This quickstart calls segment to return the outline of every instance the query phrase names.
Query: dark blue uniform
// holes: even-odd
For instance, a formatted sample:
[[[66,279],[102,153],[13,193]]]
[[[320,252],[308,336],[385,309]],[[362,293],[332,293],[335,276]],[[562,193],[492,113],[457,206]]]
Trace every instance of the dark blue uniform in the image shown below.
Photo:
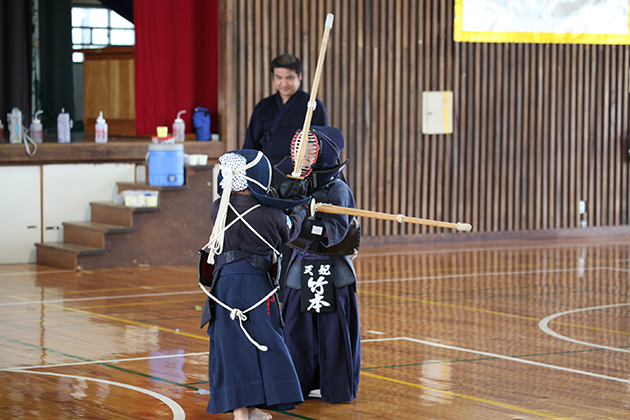
[[[243,407],[255,407],[276,410],[290,410],[303,401],[298,378],[283,338],[279,308],[275,296],[271,297],[247,314],[247,320],[242,324],[250,336],[259,344],[268,347],[268,351],[260,351],[249,340],[241,329],[238,320],[231,319],[229,311],[208,298],[202,318],[202,326],[209,321],[208,334],[210,338],[209,363],[210,399],[207,408],[208,413],[222,413]],[[214,285],[212,293],[217,299],[230,307],[244,311],[253,306],[273,290],[267,271],[252,264],[254,260],[260,261],[260,257],[270,264],[272,250],[242,222],[238,221],[225,232],[223,253],[215,256],[215,271],[220,270]],[[291,215],[290,227],[284,213],[279,209],[262,206],[245,215],[245,220],[276,249],[282,243],[293,240],[299,233],[303,217]],[[229,200],[240,214],[259,203],[254,196],[233,193]],[[211,216],[215,222],[219,204],[219,199],[212,205]],[[236,217],[230,209],[227,217],[226,226]],[[231,253],[237,256],[234,261],[228,263],[225,256]]]
[[[300,277],[303,264],[327,257],[309,254],[307,249],[306,254],[296,252],[288,268],[286,292],[282,309],[285,322],[285,339],[299,378],[304,399],[314,389],[321,389],[322,401],[334,403],[348,402],[356,398],[359,384],[361,355],[359,312],[356,294],[356,274],[350,256],[332,256],[332,276],[335,289],[335,310],[331,312],[315,313],[301,311]],[[348,232],[352,218],[351,216],[322,213],[321,222],[325,227],[327,237],[321,240],[323,246],[330,247],[341,242]],[[356,207],[352,192],[345,182],[339,180],[331,185],[328,194],[328,203],[335,205],[352,208]]]
[[[270,161],[274,165],[290,154],[291,141],[297,130],[303,128],[310,94],[300,88],[284,105],[278,92],[260,101],[255,107],[250,120],[243,149],[252,149],[262,151]],[[311,124],[323,126],[329,125],[326,109],[323,103],[317,98],[317,106],[312,115]]]

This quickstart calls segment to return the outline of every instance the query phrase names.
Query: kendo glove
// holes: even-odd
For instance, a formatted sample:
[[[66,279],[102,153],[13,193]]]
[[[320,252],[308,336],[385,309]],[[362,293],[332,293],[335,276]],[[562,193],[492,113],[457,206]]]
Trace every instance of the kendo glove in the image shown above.
[[[309,216],[309,208],[308,204],[303,204],[305,205],[300,205],[296,206],[289,210],[291,214],[295,214],[299,216],[304,220],[305,219]]]
[[[278,189],[279,197],[285,199],[301,199],[306,197],[306,186],[303,180],[298,179],[286,178],[280,185]]]

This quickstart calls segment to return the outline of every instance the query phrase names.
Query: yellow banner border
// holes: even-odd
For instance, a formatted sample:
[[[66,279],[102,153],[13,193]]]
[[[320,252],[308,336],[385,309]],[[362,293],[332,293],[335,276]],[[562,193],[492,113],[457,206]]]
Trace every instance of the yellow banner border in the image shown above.
[[[615,45],[623,45],[630,44],[630,33],[625,35],[607,34],[560,33],[536,32],[502,32],[480,31],[463,31],[463,0],[455,0],[454,33],[454,40],[457,42],[476,42],[499,43],[552,43],[575,44],[592,44]],[[628,26],[630,32],[630,16]]]

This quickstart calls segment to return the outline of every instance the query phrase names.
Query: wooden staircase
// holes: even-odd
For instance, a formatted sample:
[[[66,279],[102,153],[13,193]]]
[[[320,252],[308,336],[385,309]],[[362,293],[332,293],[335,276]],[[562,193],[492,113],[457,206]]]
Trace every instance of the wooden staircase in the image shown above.
[[[184,187],[157,187],[144,184],[124,183],[117,183],[119,192],[130,190],[154,190],[159,192],[158,207],[128,207],[110,202],[91,202],[91,221],[83,222],[64,222],[63,243],[37,243],[37,264],[66,269],[83,270],[147,266],[181,265],[196,264],[198,259],[198,249],[206,243],[212,226],[209,215],[209,211],[212,200],[212,165],[186,168]]]

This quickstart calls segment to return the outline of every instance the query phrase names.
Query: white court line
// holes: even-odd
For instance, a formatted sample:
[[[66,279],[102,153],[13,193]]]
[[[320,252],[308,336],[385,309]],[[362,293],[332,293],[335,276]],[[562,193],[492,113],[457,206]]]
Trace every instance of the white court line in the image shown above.
[[[630,269],[626,269],[614,267],[591,267],[583,269],[577,268],[549,270],[532,270],[524,271],[502,272],[479,273],[459,274],[436,276],[415,277],[394,279],[364,280],[358,280],[358,284],[395,282],[408,281],[435,280],[455,278],[469,278],[485,276],[517,275],[532,274],[560,273],[564,272],[581,271],[608,270],[626,272],[630,272]],[[93,297],[87,298],[64,299],[37,301],[33,300],[16,302],[0,303],[0,307],[7,306],[13,306],[35,304],[74,302],[85,301],[122,299],[144,297],[171,296],[200,293],[197,291],[187,291],[183,292],[175,292],[153,293],[130,295]]]
[[[150,360],[191,356],[208,355],[207,351],[204,352],[196,353],[175,354],[169,355],[151,356],[134,358],[88,361],[67,363],[43,365],[26,366],[17,368],[4,368],[0,369],[0,372],[5,371],[38,369],[43,368],[51,368],[75,366],[98,364],[114,364],[123,362],[127,362],[145,360]]]
[[[189,294],[200,294],[200,291],[187,291],[183,292],[176,292],[154,293],[114,296],[105,296],[85,298],[63,299],[54,300],[34,301],[36,300],[5,303],[0,303],[0,306],[10,306],[34,304],[45,304],[56,303],[75,302],[84,301],[105,300],[122,299],[144,297],[171,296]]]
[[[28,371],[23,371],[19,369],[12,369],[13,372],[47,375],[97,382],[120,387],[146,394],[155,398],[163,402],[170,408],[173,413],[173,420],[184,420],[186,416],[184,411],[181,406],[171,399],[163,395],[150,390],[122,383],[87,377],[46,372]]]
[[[359,280],[358,284],[395,282],[406,281],[429,280],[436,280],[454,278],[469,278],[485,276],[515,275],[532,274],[559,273],[577,271],[591,271],[604,269],[624,271],[629,271],[624,269],[611,268],[607,267],[591,267],[582,269],[578,268],[559,269],[551,270],[533,270],[523,271],[501,272],[472,273],[466,274],[457,274],[437,276],[413,277],[407,278],[391,279],[369,280]]]
[[[553,365],[537,362],[529,360],[480,351],[474,350],[427,341],[406,337],[392,337],[394,338],[370,339],[361,341],[363,342],[391,341],[396,340],[405,340],[413,342],[446,349],[460,351],[506,360],[557,370],[589,376],[630,384],[630,380],[621,378],[615,377],[584,371]]]
[[[562,335],[550,329],[549,324],[553,319],[567,314],[585,311],[603,309],[622,306],[630,306],[630,303],[622,303],[620,304],[615,304],[569,310],[551,315],[541,320],[538,325],[541,330],[550,335],[563,340],[588,346],[610,350],[630,353],[630,349],[616,348],[578,340]]]
[[[489,247],[467,248],[443,249],[422,250],[416,251],[412,250],[404,252],[368,253],[362,253],[358,254],[363,258],[379,256],[404,255],[427,254],[468,253],[482,251],[500,251],[523,250],[527,250],[569,248],[587,247],[594,248],[600,248],[604,246],[619,245],[629,244],[628,240],[620,238],[618,241],[613,240],[602,245],[592,244],[583,244],[581,243],[573,245],[568,243],[547,244],[528,246],[519,245],[515,246],[507,246],[501,247],[495,246]],[[380,246],[370,245],[370,250],[375,247],[382,248],[390,245],[384,245]],[[434,245],[450,245],[446,242],[436,243]],[[460,242],[455,242],[452,244],[463,244]]]

